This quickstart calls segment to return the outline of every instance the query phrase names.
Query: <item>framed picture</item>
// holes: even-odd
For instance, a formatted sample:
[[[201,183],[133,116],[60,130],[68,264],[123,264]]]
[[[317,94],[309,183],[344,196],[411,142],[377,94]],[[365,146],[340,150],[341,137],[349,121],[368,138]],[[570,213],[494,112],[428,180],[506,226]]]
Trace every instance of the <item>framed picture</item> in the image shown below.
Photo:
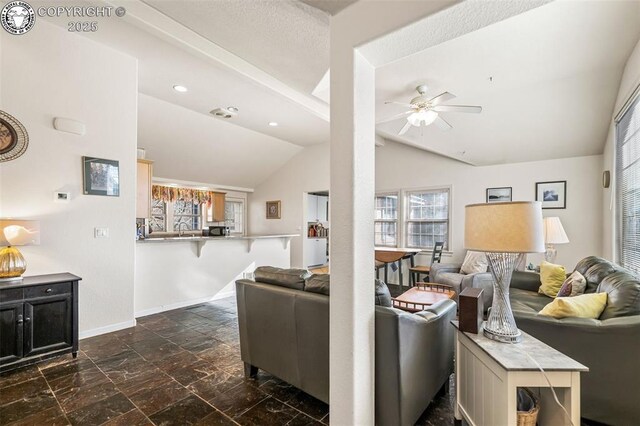
[[[541,201],[543,209],[566,209],[566,181],[552,181],[550,182],[536,182],[536,201]]]
[[[282,201],[279,200],[275,201],[267,201],[266,204],[266,218],[269,219],[280,219],[281,217],[281,202]]]
[[[88,195],[119,196],[119,161],[102,159],[90,157],[83,157],[83,182],[84,194]]]
[[[512,187],[498,187],[496,188],[486,188],[486,203],[507,202],[512,202]]]

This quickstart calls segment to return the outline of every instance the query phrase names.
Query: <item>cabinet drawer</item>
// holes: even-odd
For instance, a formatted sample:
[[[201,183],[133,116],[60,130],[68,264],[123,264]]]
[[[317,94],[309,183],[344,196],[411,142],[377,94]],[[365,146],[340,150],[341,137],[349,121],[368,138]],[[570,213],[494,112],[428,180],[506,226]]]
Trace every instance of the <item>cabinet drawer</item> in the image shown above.
[[[36,286],[24,289],[24,295],[26,299],[37,297],[50,296],[55,295],[66,294],[71,293],[72,283],[61,283],[57,284],[45,285]]]
[[[12,289],[8,289],[0,290],[0,303],[4,302],[17,301],[22,300],[23,298],[23,289],[21,288],[16,288]]]

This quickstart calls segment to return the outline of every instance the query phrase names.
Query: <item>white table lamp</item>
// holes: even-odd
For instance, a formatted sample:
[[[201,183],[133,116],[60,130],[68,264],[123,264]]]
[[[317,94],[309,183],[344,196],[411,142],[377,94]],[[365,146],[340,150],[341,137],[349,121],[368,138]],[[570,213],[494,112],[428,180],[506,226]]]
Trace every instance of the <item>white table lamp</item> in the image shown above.
[[[521,253],[540,253],[544,251],[542,210],[540,202],[508,202],[504,203],[488,203],[469,205],[465,206],[465,249],[486,252],[490,271],[494,279],[493,286],[494,290],[492,306],[489,317],[484,326],[484,335],[491,339],[503,342],[515,343],[521,341],[521,334],[515,323],[509,300],[509,286],[516,261]]]
[[[40,229],[38,221],[30,220],[18,220],[0,219],[0,246],[7,246],[0,250],[0,282],[11,280],[20,280],[22,275],[26,270],[26,262],[20,251],[14,246],[36,245],[40,245]]]
[[[545,217],[543,225],[544,233],[544,241],[546,245],[545,258],[546,262],[555,263],[557,252],[554,245],[557,244],[562,244],[569,243],[568,237],[563,227],[559,217]]]

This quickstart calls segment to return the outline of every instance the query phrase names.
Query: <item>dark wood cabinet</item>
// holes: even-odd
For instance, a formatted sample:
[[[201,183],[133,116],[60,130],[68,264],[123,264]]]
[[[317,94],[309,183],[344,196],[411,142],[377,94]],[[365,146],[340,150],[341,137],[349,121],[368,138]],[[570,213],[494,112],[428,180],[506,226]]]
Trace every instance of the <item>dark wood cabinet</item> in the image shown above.
[[[20,281],[0,283],[0,371],[12,369],[19,366],[66,353],[71,353],[76,356],[78,349],[78,282],[82,279],[74,275],[66,273],[27,277]]]

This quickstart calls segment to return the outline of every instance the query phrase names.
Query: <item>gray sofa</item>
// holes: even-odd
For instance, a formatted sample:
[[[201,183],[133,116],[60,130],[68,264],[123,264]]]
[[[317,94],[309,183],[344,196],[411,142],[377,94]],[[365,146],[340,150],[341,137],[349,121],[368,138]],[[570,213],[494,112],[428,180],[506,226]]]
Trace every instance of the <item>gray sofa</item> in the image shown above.
[[[581,375],[581,415],[585,418],[610,425],[625,425],[638,424],[640,417],[640,404],[638,400],[638,387],[640,380],[640,278],[619,266],[597,257],[591,256],[580,261],[575,269],[587,279],[587,293],[608,292],[608,304],[600,319],[571,318],[557,319],[537,314],[552,299],[537,292],[541,279],[537,273],[514,272],[509,295],[517,327],[589,367],[590,371]]]
[[[255,280],[237,280],[236,286],[241,353],[247,375],[255,375],[258,367],[299,388],[324,402],[329,403],[329,276],[315,276],[303,278],[304,270],[282,270],[262,266],[255,271]],[[454,332],[449,322],[455,318],[456,303],[447,299],[424,311],[414,314],[383,306],[375,306],[375,418],[378,425],[413,425],[436,394],[446,385],[453,370]],[[387,288],[376,288],[376,304],[391,304]]]

